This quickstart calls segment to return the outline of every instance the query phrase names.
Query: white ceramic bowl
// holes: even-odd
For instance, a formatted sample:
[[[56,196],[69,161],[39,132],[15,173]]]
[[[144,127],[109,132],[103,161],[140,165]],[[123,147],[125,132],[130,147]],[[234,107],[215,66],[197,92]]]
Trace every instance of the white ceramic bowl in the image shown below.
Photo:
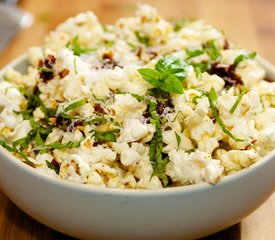
[[[51,228],[69,235],[83,239],[193,239],[205,236],[221,230],[238,222],[260,206],[275,190],[275,150],[264,158],[248,168],[226,177],[217,185],[202,184],[159,190],[126,190],[97,188],[73,183],[63,180],[59,180],[40,173],[18,160],[4,149],[0,149],[0,186],[9,198],[20,208],[35,219]],[[27,64],[26,57],[22,56],[9,65],[21,71],[25,71]],[[275,79],[275,67],[263,60],[259,60],[266,69],[270,78]]]

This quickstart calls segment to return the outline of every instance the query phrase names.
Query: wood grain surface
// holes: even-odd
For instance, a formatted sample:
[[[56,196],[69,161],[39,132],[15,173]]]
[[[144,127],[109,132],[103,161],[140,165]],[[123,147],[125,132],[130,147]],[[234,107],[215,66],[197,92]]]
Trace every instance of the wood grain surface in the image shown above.
[[[275,0],[160,0],[148,0],[147,2],[155,6],[161,14],[163,16],[168,19],[177,19],[189,17],[204,18],[208,22],[220,29],[224,30],[229,39],[248,49],[257,51],[263,57],[275,64]],[[43,39],[46,34],[67,18],[76,14],[82,11],[93,10],[103,23],[112,23],[119,17],[132,15],[134,11],[136,1],[126,0],[49,0],[45,1],[33,0],[21,0],[18,5],[23,9],[32,13],[34,17],[34,22],[30,28],[21,31],[17,35],[0,54],[0,68],[7,64],[11,60],[25,52],[27,48],[33,45],[39,45],[43,43]],[[0,240],[44,240],[52,239],[57,240],[74,239],[46,227],[31,218],[20,210],[6,197],[4,193],[0,189]],[[275,192],[269,200],[253,213],[241,222],[225,230],[211,236],[204,238],[204,240],[275,240]]]

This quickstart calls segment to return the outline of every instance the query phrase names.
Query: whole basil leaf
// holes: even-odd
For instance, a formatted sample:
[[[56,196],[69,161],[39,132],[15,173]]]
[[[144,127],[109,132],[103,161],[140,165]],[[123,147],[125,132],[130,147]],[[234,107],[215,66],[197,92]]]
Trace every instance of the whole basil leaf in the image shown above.
[[[182,60],[174,56],[170,55],[167,55],[163,57],[156,63],[155,70],[159,71],[159,72],[168,74],[172,74],[178,78],[181,82],[187,75],[187,64]]]
[[[138,71],[144,79],[154,86],[159,88],[161,84],[161,82],[162,74],[159,72],[153,69],[149,68],[142,68],[138,69]]]
[[[163,83],[160,87],[161,90],[172,93],[179,93],[179,94],[183,93],[183,88],[181,83],[179,79],[175,76],[171,74],[167,74],[169,75],[164,75],[163,79]]]

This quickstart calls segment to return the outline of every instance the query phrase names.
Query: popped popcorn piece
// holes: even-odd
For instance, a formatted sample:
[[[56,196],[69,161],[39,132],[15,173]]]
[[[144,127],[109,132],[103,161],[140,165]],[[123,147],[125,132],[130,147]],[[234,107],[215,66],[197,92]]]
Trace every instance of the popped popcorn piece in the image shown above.
[[[221,165],[219,160],[212,159],[210,155],[206,153],[198,151],[189,154],[181,150],[177,151],[173,150],[169,152],[170,161],[166,167],[166,174],[171,177],[174,182],[179,182],[183,185],[198,183],[205,181],[209,183],[217,183],[221,179],[223,171],[223,167]]]
[[[222,32],[207,24],[202,20],[192,20],[175,24],[164,20],[153,7],[145,4],[139,4],[135,16],[118,19],[114,25],[102,25],[92,12],[81,13],[74,17],[67,19],[46,37],[44,46],[29,48],[27,56],[30,66],[23,72],[10,68],[5,70],[0,86],[0,145],[6,148],[23,161],[28,158],[41,173],[79,183],[103,188],[158,189],[168,186],[188,185],[204,182],[216,184],[225,176],[250,166],[275,148],[275,82],[264,81],[265,71],[249,52],[228,41]],[[240,60],[240,54],[245,58],[236,64],[236,60]]]

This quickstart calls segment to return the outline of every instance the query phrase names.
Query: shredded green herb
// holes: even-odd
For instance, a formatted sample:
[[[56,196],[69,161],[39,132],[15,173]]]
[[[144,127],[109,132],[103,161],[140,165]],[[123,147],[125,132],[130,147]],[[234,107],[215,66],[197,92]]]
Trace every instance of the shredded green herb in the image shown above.
[[[17,147],[12,147],[6,144],[4,141],[0,140],[0,145],[7,150],[12,153],[17,154],[23,158],[24,159],[24,163],[25,163],[33,167],[35,167],[34,164],[35,163],[32,163],[24,153],[16,148]]]
[[[243,97],[247,91],[246,89],[243,89],[233,105],[230,110],[230,112],[232,115],[241,101]]]
[[[179,134],[176,132],[175,133],[175,134],[177,142],[178,147],[179,147],[181,142],[181,138]]]
[[[214,40],[210,40],[212,41],[208,41],[203,47],[204,51],[205,51],[212,61],[217,61],[221,56],[221,55],[220,51],[216,45]]]
[[[74,57],[74,71],[77,76],[78,74],[77,65],[76,61],[76,57]]]
[[[42,145],[38,148],[41,149],[56,149],[73,148],[79,148],[81,144],[84,139],[84,137],[83,137],[78,141],[70,141],[66,143],[63,143],[57,142],[45,145]]]
[[[149,110],[151,114],[151,122],[156,125],[156,130],[152,139],[150,143],[149,154],[149,158],[154,170],[153,175],[157,175],[161,180],[164,186],[168,186],[168,181],[167,177],[165,173],[165,167],[169,161],[168,157],[164,158],[163,159],[162,152],[163,147],[162,134],[160,118],[156,112],[157,105],[153,102],[152,101],[149,107]]]
[[[175,24],[174,27],[174,31],[177,32],[181,30],[181,29],[189,24],[191,24],[189,23],[193,20],[187,19],[180,19],[182,20],[178,20]]]
[[[87,125],[93,124],[96,125],[101,125],[106,124],[108,120],[106,118],[102,117],[97,117],[91,116],[89,117],[84,120],[84,124]]]
[[[82,54],[92,52],[97,50],[97,48],[90,48],[84,47],[80,45],[78,40],[78,36],[77,36],[73,38],[72,41],[67,43],[66,46],[69,49],[73,51],[74,55],[79,56]]]
[[[40,71],[47,72],[53,72],[53,70],[43,66],[40,66],[36,68]]]
[[[157,103],[155,101],[148,98],[144,96],[142,96],[135,94],[130,94],[135,98],[140,101],[144,101],[148,106],[149,104],[149,111],[151,116],[150,121],[153,125],[154,123],[156,128],[153,138],[150,142],[149,151],[149,158],[153,168],[153,175],[157,175],[161,180],[163,184],[163,186],[167,186],[168,184],[168,179],[165,173],[165,167],[169,161],[168,157],[163,157],[162,151],[163,147],[162,133],[161,124],[161,120],[159,116],[156,111],[157,107]]]
[[[214,88],[212,87],[210,91],[211,92],[206,93],[206,95],[208,99],[210,106],[212,112],[216,121],[219,125],[223,131],[225,133],[231,138],[235,141],[238,142],[242,142],[246,140],[242,139],[241,139],[234,136],[226,127],[221,119],[217,109],[215,106],[214,102],[217,100],[217,94]]]
[[[119,133],[120,131],[120,129],[112,129],[114,130],[106,131],[95,131],[93,135],[96,141],[99,142],[116,142],[116,133]]]
[[[86,104],[87,103],[85,99],[83,99],[78,101],[77,101],[71,104],[64,109],[64,112],[66,112],[70,110],[72,110],[76,108],[78,108]]]
[[[47,160],[46,161],[47,167],[55,171],[57,175],[58,173],[59,175],[59,169],[57,169],[57,167],[53,164]]]
[[[133,44],[129,42],[127,42],[127,45],[133,49],[134,50],[138,47]]]
[[[194,57],[196,57],[202,55],[204,52],[204,50],[200,49],[190,50],[192,49],[187,49],[186,52],[186,60],[188,60]]]
[[[232,68],[236,68],[241,61],[248,59],[254,59],[256,56],[257,55],[256,52],[252,52],[248,54],[242,54],[236,57],[232,66],[234,67]]]
[[[8,83],[10,80],[6,75],[2,75],[3,80],[7,81]]]
[[[149,36],[143,34],[139,31],[135,31],[135,33],[134,31],[135,35],[139,42],[143,44],[148,47],[149,45],[150,40]]]
[[[189,154],[196,151],[198,149],[195,148],[193,148],[188,150],[185,152]]]

